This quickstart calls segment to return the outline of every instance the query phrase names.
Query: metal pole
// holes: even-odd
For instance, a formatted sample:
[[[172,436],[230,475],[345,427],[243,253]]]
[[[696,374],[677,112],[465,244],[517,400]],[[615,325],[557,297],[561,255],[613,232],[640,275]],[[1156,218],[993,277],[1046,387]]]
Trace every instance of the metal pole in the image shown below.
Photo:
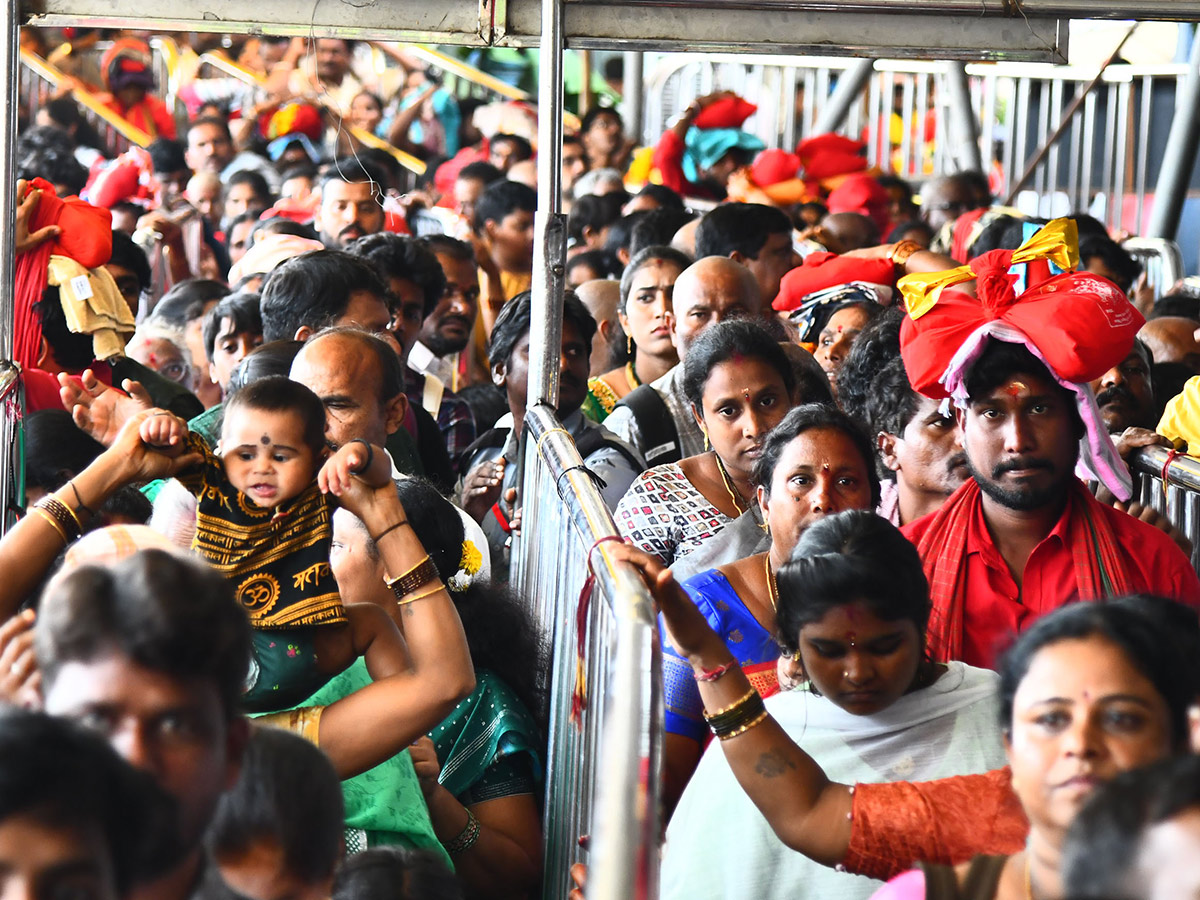
[[[644,109],[644,57],[642,52],[626,51],[624,55],[624,72],[623,95],[626,131],[628,137],[639,144],[643,141]]]
[[[1173,240],[1176,236],[1187,190],[1200,144],[1200,37],[1194,37],[1187,76],[1176,99],[1175,114],[1169,134],[1155,190],[1155,196],[1146,236]]]
[[[983,171],[983,167],[979,144],[979,130],[972,106],[968,81],[963,62],[952,62],[947,65],[945,80],[950,117],[951,145],[961,170]]]
[[[11,366],[14,344],[15,278],[16,151],[19,71],[19,3],[9,0],[0,16],[3,26],[0,36],[0,95],[5,103],[3,133],[0,137],[0,366],[4,371],[0,375],[6,381],[16,373]],[[0,533],[7,530],[10,523],[9,510],[24,499],[13,496],[20,463],[15,438],[15,422],[20,416],[19,407],[14,415],[9,415],[10,405],[6,404],[0,411]],[[19,403],[18,391],[8,403]]]
[[[812,129],[811,134],[821,134],[834,131],[843,124],[852,106],[868,82],[874,71],[875,59],[860,59],[842,73],[833,92],[826,101]],[[821,98],[806,98],[807,103],[814,103]]]
[[[566,217],[561,214],[561,160],[563,125],[563,0],[542,0],[541,34],[539,62],[537,179],[539,196],[535,222],[530,343],[530,362],[527,409],[543,402],[554,407],[557,401],[562,321],[562,304],[566,247]]]

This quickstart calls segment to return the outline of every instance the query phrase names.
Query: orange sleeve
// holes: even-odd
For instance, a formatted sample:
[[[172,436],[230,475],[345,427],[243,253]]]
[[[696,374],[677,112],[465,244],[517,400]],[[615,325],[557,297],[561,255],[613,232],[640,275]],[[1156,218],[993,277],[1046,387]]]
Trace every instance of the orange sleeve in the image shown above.
[[[856,785],[854,790],[850,844],[842,864],[844,870],[885,881],[911,868],[917,861],[951,865],[962,863],[980,854],[1010,855],[1024,848],[1029,825],[1011,785],[1011,771],[1006,768],[982,774],[961,776],[921,783],[901,782]]]

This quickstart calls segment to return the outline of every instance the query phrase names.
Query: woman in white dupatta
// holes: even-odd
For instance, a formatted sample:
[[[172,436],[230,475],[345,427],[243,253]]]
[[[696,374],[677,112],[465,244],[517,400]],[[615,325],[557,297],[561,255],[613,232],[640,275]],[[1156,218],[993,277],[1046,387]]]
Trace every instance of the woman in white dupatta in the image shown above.
[[[996,718],[996,673],[956,662],[936,666],[924,656],[924,638],[929,609],[928,587],[915,548],[893,526],[872,513],[849,511],[821,520],[805,533],[771,591],[777,596],[778,639],[805,679],[799,688],[767,699],[766,706],[786,732],[816,760],[831,779],[843,783],[932,780],[953,775],[987,772],[1005,764]],[[881,882],[825,867],[784,846],[740,787],[719,747],[709,745],[668,826],[662,869],[662,898],[784,900],[869,898]]]

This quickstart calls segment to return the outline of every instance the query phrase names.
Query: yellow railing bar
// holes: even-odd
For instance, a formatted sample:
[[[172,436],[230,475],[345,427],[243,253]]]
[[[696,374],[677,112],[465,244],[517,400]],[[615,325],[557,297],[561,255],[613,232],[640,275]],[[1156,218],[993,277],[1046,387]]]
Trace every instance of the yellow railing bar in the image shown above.
[[[264,77],[231,59],[222,51],[207,51],[199,56],[200,65],[208,64],[230,76],[251,84],[261,84],[265,81]]]
[[[417,175],[423,175],[426,170],[426,165],[422,160],[395,147],[367,131],[343,122],[343,126],[349,134],[365,146],[385,151],[394,157],[403,167]],[[201,55],[200,59],[202,63],[207,63],[233,77],[249,83],[262,84],[265,80],[253,71],[230,59],[221,51],[211,51]]]
[[[409,52],[442,70],[493,92],[510,100],[534,103],[536,99],[528,93],[507,83],[500,79],[452,56],[428,47],[411,44],[398,44],[392,45],[371,41],[372,45],[396,59],[395,49],[401,49]],[[569,129],[578,130],[581,123],[580,119],[572,113],[564,111],[564,125]]]
[[[104,121],[129,142],[143,148],[147,147],[153,140],[150,134],[135,126],[107,108],[90,92],[81,88],[75,88],[71,93],[73,98],[81,105]],[[58,86],[67,76],[38,56],[22,48],[20,52],[21,63],[52,85]]]

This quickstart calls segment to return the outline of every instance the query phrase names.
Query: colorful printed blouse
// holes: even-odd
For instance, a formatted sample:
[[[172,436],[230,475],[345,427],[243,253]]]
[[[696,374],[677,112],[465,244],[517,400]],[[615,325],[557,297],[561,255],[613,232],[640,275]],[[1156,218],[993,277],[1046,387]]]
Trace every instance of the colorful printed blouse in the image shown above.
[[[722,530],[734,520],[716,508],[688,479],[678,464],[670,463],[652,468],[638,476],[618,505],[614,516],[620,533],[641,549],[656,556],[667,565],[695,550],[706,540]]]

